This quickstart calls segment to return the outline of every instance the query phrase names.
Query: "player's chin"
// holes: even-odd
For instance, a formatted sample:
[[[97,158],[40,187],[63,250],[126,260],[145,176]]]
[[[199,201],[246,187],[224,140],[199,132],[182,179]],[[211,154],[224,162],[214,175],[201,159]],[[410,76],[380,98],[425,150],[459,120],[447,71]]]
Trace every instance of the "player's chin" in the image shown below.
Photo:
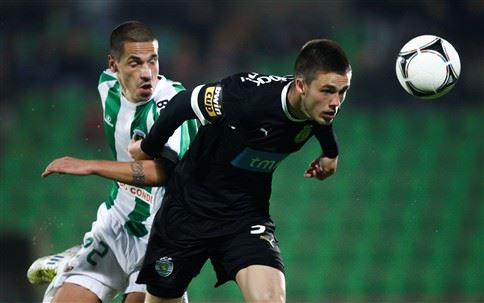
[[[332,123],[334,119],[334,117],[331,117],[327,115],[324,115],[320,116],[316,119],[315,119],[318,124],[323,125],[328,125]]]
[[[152,95],[151,93],[140,93],[139,96],[138,100],[141,101],[141,102],[150,100],[150,99]]]

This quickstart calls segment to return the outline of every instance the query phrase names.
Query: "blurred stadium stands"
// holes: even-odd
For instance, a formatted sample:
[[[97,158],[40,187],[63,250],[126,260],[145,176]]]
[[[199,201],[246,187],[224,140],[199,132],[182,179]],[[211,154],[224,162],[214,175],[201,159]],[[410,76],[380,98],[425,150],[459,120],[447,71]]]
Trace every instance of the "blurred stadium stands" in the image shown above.
[[[326,37],[337,40],[345,47],[352,61],[354,79],[342,111],[335,124],[341,151],[338,173],[323,183],[303,179],[302,172],[319,151],[315,141],[281,164],[275,174],[271,207],[286,264],[288,302],[480,302],[484,300],[483,252],[484,221],[483,74],[484,52],[482,34],[478,29],[483,19],[483,1],[348,1],[273,1],[255,2],[183,1],[163,3],[144,1],[1,1],[2,16],[0,30],[0,140],[0,241],[3,258],[0,268],[0,302],[39,302],[42,288],[29,285],[24,275],[29,264],[38,256],[59,251],[78,243],[94,218],[97,206],[107,195],[111,183],[96,177],[54,176],[44,180],[39,177],[49,160],[66,154],[86,158],[112,158],[103,137],[100,108],[96,89],[98,73],[105,68],[109,34],[113,27],[125,20],[139,19],[152,26],[160,39],[160,71],[169,78],[179,80],[189,87],[243,70],[280,74],[290,74],[294,57],[302,43],[311,38]],[[428,33],[442,36],[453,44],[461,56],[462,77],[450,93],[439,100],[425,101],[412,98],[401,89],[394,74],[394,59],[400,47],[413,36]],[[214,290],[215,277],[208,264],[189,288],[192,302],[241,302],[241,296],[234,283]]]

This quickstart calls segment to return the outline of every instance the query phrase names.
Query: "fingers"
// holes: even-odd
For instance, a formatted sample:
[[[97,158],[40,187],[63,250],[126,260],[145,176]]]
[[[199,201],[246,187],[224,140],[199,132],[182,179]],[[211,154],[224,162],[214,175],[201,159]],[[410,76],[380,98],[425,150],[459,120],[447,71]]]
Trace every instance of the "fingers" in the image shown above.
[[[53,172],[46,169],[41,175],[41,177],[45,178],[46,177],[52,174]]]
[[[305,171],[304,176],[304,177],[311,178],[318,178],[321,174],[322,169],[321,168],[318,161],[314,160],[316,161],[311,162],[310,167]]]
[[[309,178],[315,178],[319,180],[323,180],[330,176],[333,172],[331,170],[327,170],[320,165],[318,161],[313,161],[308,169],[304,172],[304,177]]]
[[[128,152],[133,159],[137,159],[140,150],[141,150],[140,146],[141,142],[141,140],[134,140],[132,139],[129,144],[128,147]]]
[[[41,176],[45,178],[46,177],[52,174],[58,172],[56,173],[62,174],[62,172],[59,172],[56,168],[54,161],[49,164],[41,175]]]
[[[41,176],[45,178],[46,177],[54,173],[63,174],[65,173],[65,167],[69,161],[74,158],[68,157],[63,157],[54,160],[50,163],[47,166]]]

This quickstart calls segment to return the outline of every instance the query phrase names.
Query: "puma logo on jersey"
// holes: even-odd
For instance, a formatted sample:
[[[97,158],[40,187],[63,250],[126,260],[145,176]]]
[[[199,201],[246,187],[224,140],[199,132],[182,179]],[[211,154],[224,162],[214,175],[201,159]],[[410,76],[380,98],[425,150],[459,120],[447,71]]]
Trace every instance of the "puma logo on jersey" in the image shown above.
[[[112,120],[110,116],[108,115],[106,116],[104,116],[104,122],[111,127],[114,127],[113,123],[112,125]]]
[[[259,130],[265,135],[263,136],[267,136],[268,134],[268,130],[267,130],[264,128],[260,128]]]

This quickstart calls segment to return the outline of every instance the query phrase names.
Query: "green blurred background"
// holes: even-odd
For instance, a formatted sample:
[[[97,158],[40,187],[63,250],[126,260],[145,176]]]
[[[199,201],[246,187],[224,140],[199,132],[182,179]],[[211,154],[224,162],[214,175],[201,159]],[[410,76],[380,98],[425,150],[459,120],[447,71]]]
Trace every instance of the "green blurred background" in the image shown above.
[[[101,111],[96,88],[98,75],[105,68],[109,34],[117,24],[130,19],[142,20],[154,28],[160,42],[160,71],[169,78],[181,81],[188,88],[241,70],[290,75],[295,54],[306,40],[317,37],[336,39],[347,51],[352,63],[354,78],[350,92],[335,125],[341,151],[338,171],[333,177],[321,183],[303,178],[303,171],[318,152],[317,143],[313,141],[281,164],[275,174],[271,208],[287,269],[287,301],[295,302],[484,302],[483,251],[484,220],[483,75],[483,40],[479,25],[483,21],[484,1],[265,1],[261,2],[179,1],[173,2],[131,1],[4,1],[0,2],[0,86],[1,90],[0,145],[0,247],[1,251],[0,302],[40,302],[44,287],[28,285],[24,274],[31,262],[40,256],[57,252],[79,243],[95,218],[97,206],[108,196],[110,181],[95,177],[54,176],[41,180],[40,173],[52,159],[65,155],[94,159],[110,159],[111,155],[103,137]],[[419,100],[407,95],[399,85],[394,74],[395,57],[404,42],[420,34],[440,35],[452,43],[461,56],[462,75],[455,88],[447,95],[437,100]],[[215,277],[208,264],[188,289],[192,302],[243,302],[235,282],[214,289]]]

